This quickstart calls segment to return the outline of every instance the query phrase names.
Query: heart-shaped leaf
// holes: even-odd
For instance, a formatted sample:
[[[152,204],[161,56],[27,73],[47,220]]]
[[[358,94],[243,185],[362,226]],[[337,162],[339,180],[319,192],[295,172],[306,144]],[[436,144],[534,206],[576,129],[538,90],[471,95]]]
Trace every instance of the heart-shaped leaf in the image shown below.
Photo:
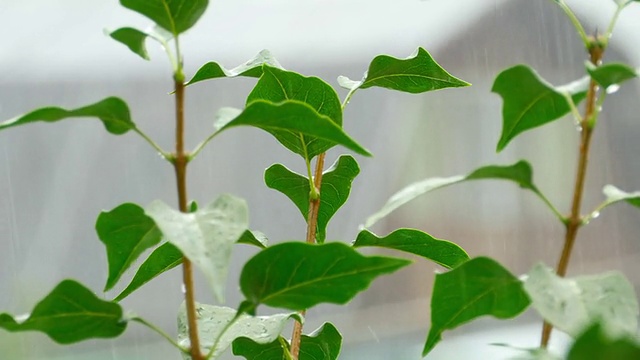
[[[202,81],[212,79],[228,77],[235,77],[239,76],[259,78],[263,73],[263,64],[273,68],[284,69],[268,50],[263,50],[253,58],[241,65],[229,70],[215,62],[209,62],[202,66],[191,79],[186,84],[187,86]]]
[[[252,102],[236,117],[228,122],[218,130],[218,133],[236,126],[253,126],[264,130],[270,133],[287,148],[307,159],[311,159],[318,149],[316,146],[312,152],[306,147],[307,143],[305,139],[315,138],[341,145],[362,155],[368,156],[372,155],[348,135],[328,117],[320,114],[306,103],[295,100],[289,100],[276,104],[262,100],[257,100]]]
[[[447,268],[453,268],[467,261],[469,257],[465,251],[455,243],[445,240],[437,239],[426,233],[415,229],[399,229],[382,238],[366,230],[362,230],[353,244],[354,247],[372,246],[393,249],[417,255],[435,262]]]
[[[259,80],[247,99],[247,106],[258,99],[274,103],[279,103],[290,100],[300,101],[310,106],[319,114],[328,118],[340,129],[342,125],[342,109],[338,95],[332,87],[317,77],[306,77],[296,73],[268,66],[263,66],[263,73]],[[288,131],[271,132],[284,146],[297,153],[310,159],[336,145],[336,143],[323,138],[304,133]],[[307,121],[301,117],[300,122]]]
[[[323,173],[320,195],[320,203],[317,220],[317,234],[316,241],[323,244],[326,238],[326,229],[330,220],[340,207],[347,201],[351,188],[352,182],[359,173],[360,169],[355,159],[348,155],[342,155],[330,168]],[[310,184],[307,178],[294,172],[279,164],[274,164],[265,171],[265,182],[268,187],[276,190],[287,196],[297,206],[306,222],[309,206]]]
[[[260,344],[269,343],[277,339],[290,318],[303,321],[298,313],[279,314],[257,317],[241,314],[236,320],[237,310],[232,308],[202,304],[196,304],[197,324],[202,353],[208,353],[215,344],[216,339],[220,338],[215,349],[212,354],[214,359],[221,355],[235,339],[241,337],[248,338]],[[178,319],[178,344],[185,348],[190,348],[188,329],[188,323],[185,304],[179,308]],[[220,336],[224,329],[233,321],[232,325]],[[183,355],[187,360],[191,357]]]
[[[55,122],[66,118],[89,117],[94,117],[100,119],[103,123],[107,131],[115,135],[121,135],[135,128],[135,124],[132,122],[127,104],[121,99],[114,97],[109,97],[99,102],[83,107],[77,109],[69,110],[57,107],[47,107],[38,109],[31,112],[0,123],[0,130],[16,126],[39,121],[50,122]]]
[[[172,244],[167,242],[155,249],[143,263],[138,270],[129,284],[113,301],[119,302],[120,301],[135,291],[154,278],[163,273],[174,268],[182,263],[183,259],[182,252]]]
[[[150,60],[146,46],[146,39],[151,38],[159,42],[164,46],[174,36],[159,26],[154,26],[146,31],[142,31],[134,28],[128,27],[120,28],[114,31],[105,31],[106,34],[115,40],[125,45],[133,52],[146,60]]]
[[[628,80],[638,77],[636,70],[625,64],[619,63],[612,63],[606,64],[596,67],[591,62],[587,62],[586,67],[587,71],[593,80],[594,80],[610,93],[618,90],[620,84]]]
[[[150,19],[163,28],[167,30],[176,36],[192,27],[200,18],[208,6],[208,0],[120,0],[120,4],[125,7],[141,14]]]
[[[529,306],[530,301],[520,281],[506,269],[494,260],[486,257],[478,257],[468,261],[448,272],[436,275],[431,301],[431,326],[422,355],[426,356],[441,339],[442,331],[453,329],[465,323],[482,316],[490,315],[500,319],[512,318],[523,312]]]
[[[508,180],[516,183],[522,188],[530,190],[540,198],[558,217],[563,218],[548,200],[533,183],[533,174],[531,166],[528,162],[521,160],[514,164],[505,166],[499,165],[491,165],[482,167],[477,169],[465,176],[456,176],[445,178],[429,178],[409,185],[389,198],[386,204],[377,212],[368,217],[363,227],[370,227],[378,221],[388,215],[395,210],[414,199],[428,192],[458,183],[471,180],[494,179]]]
[[[261,251],[247,262],[241,271],[240,284],[242,292],[254,309],[261,304],[294,310],[306,309],[321,303],[345,304],[359,292],[365,290],[376,277],[393,272],[409,264],[407,260],[376,256],[372,257],[365,257],[347,245],[340,243],[330,243],[319,245],[314,245],[298,242],[291,242],[275,245]]]
[[[106,246],[109,269],[109,274],[104,291],[108,291],[115,285],[122,275],[139,256],[144,251],[160,242],[162,235],[152,219],[144,214],[144,209],[134,203],[125,203],[108,212],[103,212],[98,216],[95,228],[99,238]]]
[[[342,336],[332,323],[325,323],[322,327],[316,330],[310,335],[302,335],[300,345],[299,360],[336,360],[340,352],[342,340]],[[245,337],[241,337],[234,340],[232,349],[234,355],[242,356],[247,360],[287,360],[284,347],[289,348],[289,344],[286,340],[282,338],[267,344],[261,344]]]
[[[613,339],[609,337],[599,324],[595,324],[578,337],[572,346],[566,360],[595,360],[640,359],[640,344],[632,339],[626,337]]]
[[[555,327],[575,337],[582,333],[586,327],[595,322],[600,322],[609,333],[615,336],[628,335],[633,336],[637,333],[639,309],[633,286],[621,273],[613,272],[592,276],[583,276],[572,279],[561,278],[555,274],[553,270],[539,263],[529,273],[524,285],[525,289],[532,301],[532,306],[549,322]]]
[[[172,208],[160,201],[153,202],[146,208],[146,212],[155,222],[169,242],[174,245],[206,275],[215,295],[220,302],[224,301],[224,291],[232,247],[248,227],[248,213],[246,201],[227,194],[221,196],[209,205],[192,213],[182,213]]]
[[[61,344],[68,344],[95,338],[113,338],[122,334],[127,326],[127,322],[122,319],[122,309],[118,304],[102,300],[95,296],[93,292],[74,280],[65,280],[60,283],[44,298],[37,304],[31,313],[23,320],[5,313],[0,314],[0,327],[12,332],[25,331],[39,331],[46,334],[55,341]]]
[[[385,55],[379,55],[373,59],[361,81],[354,81],[342,76],[338,79],[339,84],[353,92],[357,89],[364,89],[372,87],[381,87],[416,94],[445,88],[470,86],[470,84],[451,75],[437,63],[425,49],[419,47],[415,53],[405,59],[400,59]]]
[[[562,92],[544,80],[530,67],[523,65],[518,65],[502,71],[496,78],[491,91],[498,94],[503,98],[503,127],[502,134],[497,146],[497,152],[503,150],[510,141],[519,134],[530,129],[544,125],[561,117],[570,111],[570,105]],[[584,90],[569,94],[576,105],[586,96]]]

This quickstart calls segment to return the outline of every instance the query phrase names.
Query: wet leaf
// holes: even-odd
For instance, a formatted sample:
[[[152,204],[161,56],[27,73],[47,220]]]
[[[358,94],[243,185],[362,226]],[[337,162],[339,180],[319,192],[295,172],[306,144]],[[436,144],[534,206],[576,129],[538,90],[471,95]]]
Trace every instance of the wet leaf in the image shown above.
[[[316,241],[323,244],[326,238],[326,228],[331,218],[348,199],[352,183],[355,178],[359,173],[360,169],[355,159],[348,155],[341,155],[330,168],[323,173],[320,195],[320,203],[317,220],[317,234]],[[279,164],[274,164],[265,171],[265,182],[267,186],[284,194],[294,203],[301,213],[306,223],[309,206],[310,184],[307,178],[294,172]]]
[[[264,233],[258,231],[246,230],[242,235],[237,241],[237,243],[251,245],[261,248],[266,248],[268,244],[268,239]]]
[[[599,324],[594,324],[578,337],[568,353],[567,360],[605,360],[640,359],[640,345],[629,338],[624,338],[610,339]]]
[[[538,127],[562,117],[570,111],[570,107],[564,94],[543,79],[530,67],[523,65],[518,65],[502,71],[496,78],[491,91],[498,94],[503,98],[502,114],[503,118],[503,127],[502,134],[497,146],[497,152],[503,150],[510,141],[522,132]],[[585,96],[584,90],[576,93],[570,93],[575,104],[579,103]]]
[[[208,6],[208,0],[120,0],[120,4],[125,7],[143,15],[150,19],[163,28],[167,30],[176,36],[192,27],[197,22]]]
[[[362,155],[369,156],[371,154],[348,135],[329,118],[320,114],[307,104],[294,100],[289,100],[276,104],[261,100],[256,100],[251,103],[236,117],[228,122],[217,131],[220,132],[236,126],[253,126],[269,132],[286,147],[306,159],[311,159],[311,152],[303,147],[305,137],[321,139],[337,144],[342,145],[351,150]],[[297,142],[295,137],[280,136],[285,133],[289,135],[298,134]],[[291,143],[282,141],[287,141],[293,139]]]
[[[437,63],[425,49],[419,48],[412,55],[405,59],[400,59],[385,55],[379,55],[373,59],[361,81],[354,81],[342,76],[338,80],[340,85],[352,91],[374,87],[379,87],[416,94],[445,88],[470,86],[470,84],[451,75]]]
[[[247,99],[247,106],[251,105],[254,101],[261,100],[273,103],[281,103],[285,101],[294,100],[307,104],[319,114],[330,119],[337,128],[342,128],[342,111],[340,101],[337,94],[333,88],[322,80],[316,77],[306,77],[293,72],[267,66],[263,66],[263,74]],[[337,144],[333,140],[297,131],[270,131],[283,145],[299,155],[311,159],[319,154],[324,152]],[[304,118],[299,118],[299,122],[308,121]]]
[[[141,254],[146,250],[160,242],[162,235],[152,219],[144,214],[144,209],[134,203],[125,203],[108,212],[103,212],[99,215],[95,226],[99,238],[106,246],[109,269],[109,274],[104,291],[108,291],[115,285],[122,275]]]
[[[627,193],[612,185],[607,185],[603,188],[603,192],[607,199],[607,206],[613,204],[617,202],[624,201],[636,207],[640,207],[640,191],[636,191],[631,193]]]
[[[521,313],[529,306],[530,302],[521,282],[506,269],[494,260],[486,257],[478,257],[468,261],[448,272],[436,275],[431,302],[431,326],[422,355],[426,356],[441,339],[441,334],[446,330],[450,330],[481,316],[490,315],[500,319],[514,318]]]
[[[39,121],[50,122],[55,122],[69,118],[89,118],[93,117],[101,120],[107,131],[115,135],[121,135],[135,128],[135,124],[132,122],[127,104],[123,100],[113,97],[109,97],[99,102],[83,107],[77,109],[69,110],[57,107],[48,107],[40,108],[31,112],[0,123],[0,130]]]
[[[340,243],[330,243],[319,245],[314,245],[298,242],[289,242],[272,246],[260,252],[247,262],[241,272],[240,283],[242,292],[248,301],[252,303],[254,308],[261,304],[294,310],[306,309],[321,303],[345,304],[359,292],[365,290],[376,277],[393,272],[409,264],[407,260],[383,257],[365,257],[347,245]]]
[[[246,201],[227,194],[221,196],[209,205],[192,213],[182,213],[172,208],[160,201],[155,201],[146,208],[146,212],[155,222],[169,242],[174,245],[202,271],[208,279],[218,301],[223,302],[226,281],[231,252],[233,245],[248,228],[248,213]]]
[[[114,31],[105,31],[106,34],[115,40],[125,45],[133,52],[146,60],[150,59],[147,51],[146,44],[147,38],[151,38],[162,44],[165,44],[174,36],[158,26],[154,26],[145,31],[143,31],[129,27],[120,28]]]
[[[456,176],[445,178],[429,178],[409,185],[392,196],[380,210],[367,218],[364,227],[370,227],[378,221],[385,217],[398,208],[418,197],[431,191],[462,182],[471,180],[492,179],[508,180],[516,183],[522,188],[527,189],[532,191],[548,205],[551,206],[543,195],[534,184],[532,179],[533,177],[531,165],[527,162],[521,160],[514,164],[505,166],[499,165],[491,165],[482,167],[475,170],[468,175],[464,176]]]
[[[417,255],[425,258],[447,268],[453,268],[470,259],[465,251],[455,243],[445,240],[437,239],[426,233],[419,230],[411,229],[398,229],[384,237],[379,237],[367,230],[362,230],[358,235],[356,240],[353,245],[355,247],[372,246],[393,249]]]
[[[140,267],[129,284],[113,301],[118,302],[125,298],[148,282],[163,273],[174,268],[182,263],[183,259],[183,256],[179,249],[172,244],[167,242],[155,249]]]
[[[69,344],[89,339],[102,338],[113,338],[122,334],[126,328],[127,324],[122,318],[122,309],[118,304],[102,300],[95,296],[93,292],[74,280],[65,280],[60,283],[44,298],[38,303],[26,319],[20,319],[5,313],[0,314],[0,327],[12,332],[25,331],[39,331],[46,334],[55,341],[61,344]]]
[[[279,69],[284,69],[268,50],[263,50],[253,58],[243,64],[231,69],[227,69],[215,62],[209,62],[202,66],[196,73],[186,84],[187,86],[202,81],[211,79],[242,76],[247,77],[253,77],[257,78],[263,75],[263,65],[268,65],[271,67]]]
[[[290,319],[303,320],[298,313],[288,313],[256,317],[243,314],[224,332],[213,352],[213,358],[220,356],[234,340],[240,337],[248,338],[258,343],[263,344],[269,343],[277,339],[289,320]],[[232,308],[202,304],[196,304],[197,323],[202,353],[207,354],[214,345],[215,341],[220,335],[225,327],[236,317],[237,311]],[[185,304],[179,308],[178,319],[178,344],[185,348],[189,348],[190,344],[188,332],[188,323]],[[191,358],[185,355],[186,360]]]
[[[634,288],[622,274],[614,272],[591,276],[583,276],[570,279],[558,277],[553,270],[539,263],[529,273],[524,285],[525,289],[532,301],[532,306],[549,322],[558,329],[565,332],[574,337],[578,336],[586,327],[595,322],[601,321],[605,329],[611,334],[616,336],[636,334],[638,325],[637,319],[639,312]]]
[[[609,92],[615,92],[619,86],[621,84],[626,81],[637,77],[638,75],[634,69],[625,64],[619,63],[609,63],[596,67],[591,62],[587,62],[586,67],[587,71],[596,82]]]

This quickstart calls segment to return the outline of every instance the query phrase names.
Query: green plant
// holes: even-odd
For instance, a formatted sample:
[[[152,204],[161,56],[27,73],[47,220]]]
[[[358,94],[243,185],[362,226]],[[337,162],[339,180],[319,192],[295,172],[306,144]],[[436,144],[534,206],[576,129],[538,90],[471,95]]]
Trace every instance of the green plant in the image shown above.
[[[207,7],[208,0],[119,0],[122,5],[151,19],[156,25],[146,31],[125,27],[107,34],[144,59],[149,59],[145,45],[147,38],[158,42],[166,52],[173,69],[176,126],[175,151],[166,151],[132,121],[126,102],[114,97],[72,110],[55,107],[42,108],[1,123],[0,130],[35,122],[54,122],[71,118],[98,118],[110,134],[121,135],[131,132],[137,134],[174,167],[178,198],[178,210],[158,200],[144,207],[129,202],[99,214],[95,226],[99,239],[105,244],[109,269],[104,291],[111,290],[144,251],[154,250],[140,266],[127,287],[111,301],[102,300],[89,289],[74,280],[64,280],[39,302],[28,317],[21,319],[5,313],[0,315],[0,327],[10,331],[41,331],[62,345],[93,338],[119,337],[131,322],[139,323],[156,332],[172,344],[187,358],[196,360],[216,358],[231,345],[234,353],[248,359],[281,358],[285,359],[338,358],[342,339],[337,329],[328,322],[310,336],[302,335],[303,311],[321,303],[345,304],[377,278],[410,264],[407,260],[381,256],[363,256],[356,249],[366,246],[388,247],[419,255],[447,267],[454,267],[468,259],[467,254],[455,244],[412,229],[400,229],[382,238],[364,230],[352,247],[340,242],[325,243],[326,229],[331,218],[348,198],[352,182],[359,172],[358,163],[351,155],[341,155],[330,169],[324,167],[326,150],[341,145],[361,155],[370,156],[369,152],[342,130],[343,110],[357,90],[378,87],[413,93],[470,85],[450,75],[435,62],[427,51],[421,48],[407,60],[378,55],[361,81],[353,81],[341,76],[339,83],[349,90],[343,102],[333,88],[318,77],[307,77],[284,69],[266,50],[239,67],[229,70],[213,61],[203,65],[189,81],[184,74],[180,40],[181,35],[195,25]],[[265,171],[265,185],[286,195],[300,211],[307,225],[306,242],[286,242],[268,247],[265,235],[248,229],[248,208],[244,200],[225,194],[201,208],[187,197],[187,166],[218,134],[238,126],[253,126],[270,133],[286,148],[301,157],[307,172],[302,176],[277,163]],[[184,142],[186,127],[184,104],[186,88],[202,81],[229,77],[250,77],[258,79],[243,109],[222,108],[217,114],[213,132],[192,151],[187,151]],[[149,321],[123,310],[119,303],[153,278],[182,264],[185,302],[178,312],[178,338],[174,339]],[[223,303],[231,251],[236,243],[253,245],[261,250],[243,266],[239,285],[245,300],[236,308],[196,303],[194,293],[193,267],[204,274],[218,302]],[[255,316],[260,304],[291,311],[267,316]],[[290,318],[295,320],[293,338],[289,341],[280,335]]]
[[[563,86],[552,86],[527,65],[514,66],[499,73],[491,90],[502,97],[503,129],[496,148],[499,153],[519,134],[554,121],[570,113],[575,121],[580,139],[577,170],[569,215],[563,215],[542,193],[533,182],[533,172],[530,164],[523,160],[508,166],[494,165],[482,167],[465,176],[427,179],[410,185],[391,197],[381,210],[369,217],[365,226],[370,226],[399,207],[419,196],[433,190],[465,181],[483,179],[499,179],[512,181],[539,197],[566,229],[563,247],[555,271],[539,263],[521,280],[493,259],[482,257],[472,259],[446,273],[437,275],[431,299],[431,328],[422,354],[427,355],[440,340],[443,331],[457,327],[481,316],[489,315],[502,319],[516,317],[531,305],[543,316],[544,321],[539,349],[528,350],[532,358],[547,359],[552,356],[546,350],[553,326],[578,339],[568,355],[568,359],[630,359],[639,357],[638,336],[638,304],[633,287],[622,274],[615,272],[598,275],[564,279],[578,231],[599,215],[603,209],[615,203],[624,202],[640,208],[640,192],[627,193],[610,184],[604,187],[605,200],[589,213],[583,215],[581,208],[591,140],[606,96],[617,91],[623,82],[638,77],[638,71],[622,63],[602,63],[604,54],[619,14],[635,0],[616,0],[616,10],[605,33],[589,36],[568,5],[562,0],[553,0],[569,18],[581,39],[589,56],[585,66],[585,77]],[[577,108],[582,100],[586,105],[582,115]]]

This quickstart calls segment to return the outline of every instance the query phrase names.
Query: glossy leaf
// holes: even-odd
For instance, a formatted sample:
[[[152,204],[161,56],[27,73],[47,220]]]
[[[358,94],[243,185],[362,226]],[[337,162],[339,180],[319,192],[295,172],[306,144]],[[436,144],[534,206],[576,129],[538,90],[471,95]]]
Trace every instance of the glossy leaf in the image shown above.
[[[338,95],[332,87],[317,77],[306,77],[293,72],[267,66],[263,66],[263,73],[258,82],[247,98],[247,106],[255,101],[260,100],[276,103],[281,103],[285,101],[294,100],[307,104],[319,114],[328,118],[340,129],[342,125],[342,109]],[[336,145],[334,141],[306,133],[287,131],[273,131],[272,133],[285,147],[306,158],[310,159]],[[309,121],[304,118],[299,118],[299,122]]]
[[[586,66],[587,71],[596,82],[609,92],[615,92],[621,83],[634,78],[638,77],[636,70],[625,64],[619,63],[613,63],[605,64],[597,67],[587,61]]]
[[[175,36],[189,29],[197,22],[208,6],[208,0],[120,0],[120,4],[125,7],[143,15],[150,19],[163,28],[169,31]]]
[[[497,146],[497,151],[502,151],[512,139],[522,132],[538,127],[562,117],[570,111],[570,106],[564,94],[543,79],[530,67],[523,65],[518,65],[505,70],[498,75],[491,90],[500,95],[503,100],[502,114],[503,118],[503,127],[502,134]],[[586,96],[584,91],[571,94],[574,103],[578,103]]]
[[[12,332],[25,331],[39,331],[46,334],[55,341],[61,344],[69,344],[89,339],[102,338],[114,338],[123,333],[128,323],[122,319],[122,308],[117,304],[102,300],[95,296],[93,292],[77,282],[72,280],[64,280],[53,289],[45,298],[40,301],[26,318],[12,316],[6,313],[0,314],[0,327]]]
[[[378,221],[405,204],[418,197],[428,192],[461,182],[472,180],[492,179],[507,180],[515,182],[522,188],[531,190],[555,211],[555,210],[544,196],[533,183],[533,174],[531,166],[528,162],[521,160],[514,164],[505,166],[497,165],[491,165],[482,167],[475,170],[468,175],[464,176],[456,176],[445,178],[429,178],[409,185],[392,196],[380,210],[367,218],[364,227],[370,227]]]
[[[261,248],[266,248],[268,244],[268,239],[264,233],[258,231],[246,230],[242,235],[237,241],[237,243],[251,245]]]
[[[622,274],[614,272],[591,276],[583,276],[570,279],[558,277],[553,270],[539,263],[529,273],[524,285],[525,289],[532,301],[532,305],[544,318],[558,329],[576,337],[588,326],[595,322],[600,321],[609,333],[618,336],[625,334],[629,335],[637,333],[639,310],[634,288]]]
[[[241,337],[248,338],[258,343],[269,343],[277,339],[289,320],[290,319],[303,320],[298,313],[289,313],[255,317],[243,314],[227,329],[221,337],[213,354],[214,359],[224,352],[235,339]],[[236,317],[237,311],[232,308],[202,304],[196,304],[197,321],[201,350],[205,354],[209,352],[225,327]],[[178,315],[178,344],[185,348],[189,348],[190,344],[188,332],[188,323],[185,304],[180,307]]]
[[[385,55],[380,55],[374,58],[370,64],[368,70],[359,82],[351,80],[343,76],[338,79],[340,85],[352,91],[373,87],[381,87],[414,94],[446,88],[470,86],[470,84],[451,75],[436,62],[426,50],[422,48],[418,48],[415,53],[405,59],[400,59]]]
[[[345,304],[359,292],[365,290],[376,277],[393,272],[409,264],[407,260],[383,257],[365,257],[347,245],[340,243],[333,243],[314,245],[298,242],[289,242],[272,246],[260,252],[247,262],[241,272],[240,281],[241,291],[255,309],[259,304],[295,310],[307,309],[321,303]]]
[[[227,69],[215,62],[209,62],[202,66],[191,79],[186,84],[187,86],[201,81],[219,78],[240,76],[257,78],[263,75],[263,65],[268,65],[273,68],[284,69],[268,50],[263,50],[253,58],[243,64],[231,69]]]
[[[140,267],[129,284],[113,301],[118,302],[125,298],[151,280],[163,273],[174,268],[182,263],[183,259],[182,252],[172,244],[167,242],[155,249]]]
[[[512,318],[520,314],[529,306],[530,302],[521,282],[506,269],[494,260],[486,257],[478,257],[468,261],[448,272],[436,275],[431,302],[431,326],[423,352],[423,356],[430,352],[441,339],[441,334],[446,330],[450,330],[481,316],[490,315],[500,319]]]
[[[317,220],[317,234],[316,241],[323,244],[326,238],[326,229],[330,220],[340,207],[347,201],[351,188],[352,182],[359,173],[360,169],[355,159],[348,155],[341,155],[330,168],[323,173],[320,195],[320,203]],[[268,187],[276,190],[287,196],[297,206],[306,222],[309,206],[310,184],[307,178],[294,172],[279,164],[274,164],[265,171],[265,182]]]
[[[419,230],[411,229],[398,229],[384,237],[379,237],[367,230],[362,230],[358,235],[353,245],[355,247],[373,246],[387,248],[402,251],[420,256],[435,262],[447,268],[453,268],[470,259],[465,251],[455,243],[445,240],[437,239],[426,233]]]
[[[289,149],[305,158],[311,158],[311,152],[302,146],[304,136],[321,139],[341,145],[362,155],[369,156],[371,154],[348,135],[329,118],[320,114],[307,104],[294,100],[289,100],[276,104],[261,100],[256,100],[251,103],[236,117],[228,122],[217,131],[220,132],[236,126],[253,126],[271,133]],[[290,136],[281,136],[285,134],[298,134],[298,141],[283,143]]]
[[[121,135],[135,128],[135,124],[132,122],[127,104],[121,99],[114,97],[109,97],[99,102],[83,107],[77,109],[69,110],[57,107],[47,107],[38,109],[31,112],[0,123],[0,130],[39,121],[50,122],[55,122],[64,119],[82,117],[80,118],[94,117],[101,120],[107,131],[115,135]]]
[[[640,359],[640,344],[628,338],[624,338],[610,339],[599,324],[595,324],[579,336],[571,348],[566,360],[605,360]]]
[[[316,330],[310,335],[302,335],[301,338],[299,360],[336,360],[340,352],[342,340],[342,336],[332,323],[325,323],[322,327]],[[285,346],[289,349],[289,344],[286,340],[282,338],[267,344],[260,344],[248,338],[241,337],[233,341],[233,354],[242,356],[247,360],[272,360],[287,359],[284,348]]]
[[[103,212],[98,216],[95,228],[99,238],[106,246],[109,269],[109,274],[104,291],[108,291],[115,285],[122,275],[139,256],[146,250],[160,242],[162,235],[152,219],[144,214],[144,209],[134,203],[125,203],[108,212]]]
[[[231,252],[233,245],[247,229],[248,223],[248,213],[246,201],[230,195],[221,195],[217,200],[193,213],[182,213],[172,208],[160,201],[153,202],[146,208],[146,212],[155,222],[169,242],[174,245],[202,271],[208,279],[218,301],[223,302],[226,281]]]
[[[173,37],[173,34],[167,32],[158,26],[154,26],[146,31],[142,31],[134,28],[128,27],[118,29],[114,31],[106,31],[106,34],[115,40],[125,45],[133,52],[146,60],[150,60],[146,46],[146,39],[151,38],[164,45],[168,41]]]

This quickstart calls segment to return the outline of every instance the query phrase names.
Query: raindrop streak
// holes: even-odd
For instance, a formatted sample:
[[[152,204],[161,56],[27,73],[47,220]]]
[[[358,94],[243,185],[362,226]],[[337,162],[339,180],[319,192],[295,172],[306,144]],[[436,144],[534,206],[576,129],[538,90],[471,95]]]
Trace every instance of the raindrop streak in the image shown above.
[[[616,84],[612,84],[606,88],[606,93],[608,94],[612,94],[616,92],[620,89],[620,85]]]

